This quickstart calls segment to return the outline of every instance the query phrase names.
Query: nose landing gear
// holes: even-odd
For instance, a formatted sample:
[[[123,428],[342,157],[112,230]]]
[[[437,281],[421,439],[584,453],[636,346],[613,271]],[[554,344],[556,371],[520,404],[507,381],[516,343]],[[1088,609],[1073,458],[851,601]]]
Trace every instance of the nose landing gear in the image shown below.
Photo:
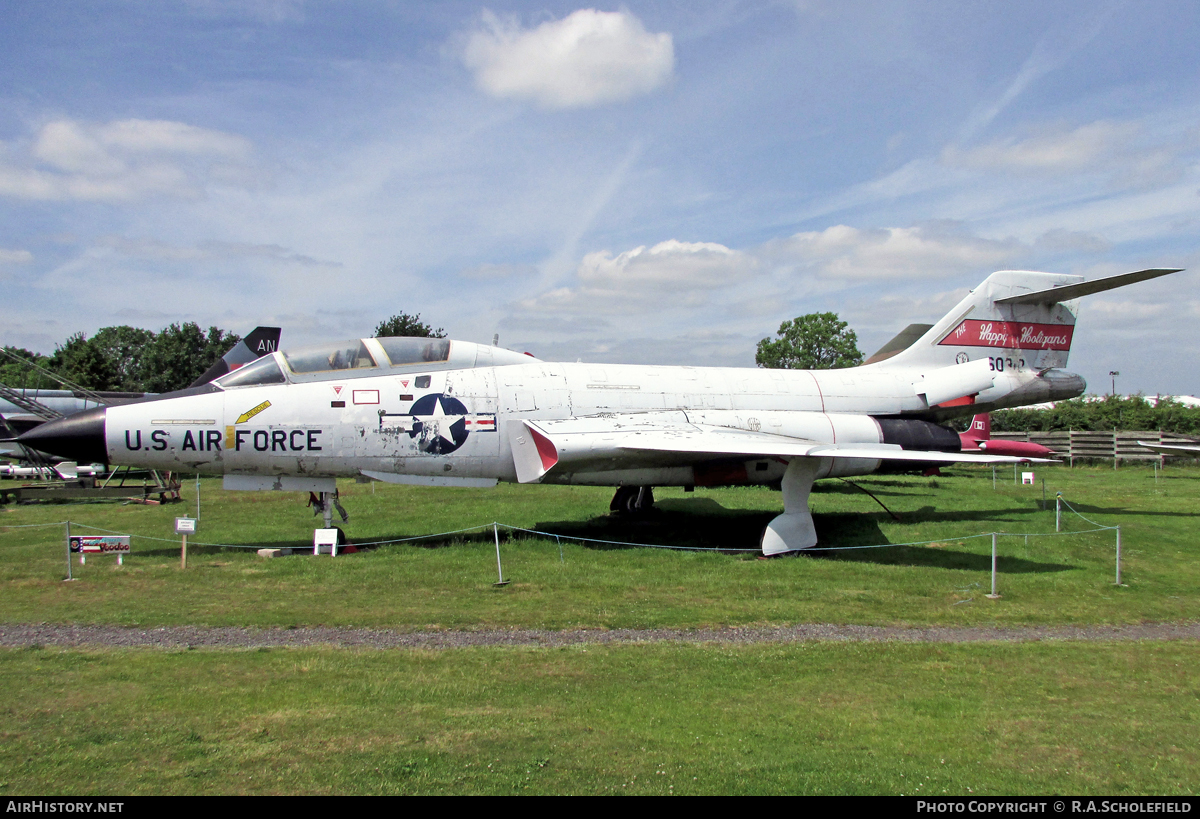
[[[314,515],[323,514],[325,528],[332,528],[332,520],[333,510],[336,509],[343,522],[348,522],[349,516],[338,500],[338,492],[322,492],[318,494],[310,492],[308,505],[314,509]]]

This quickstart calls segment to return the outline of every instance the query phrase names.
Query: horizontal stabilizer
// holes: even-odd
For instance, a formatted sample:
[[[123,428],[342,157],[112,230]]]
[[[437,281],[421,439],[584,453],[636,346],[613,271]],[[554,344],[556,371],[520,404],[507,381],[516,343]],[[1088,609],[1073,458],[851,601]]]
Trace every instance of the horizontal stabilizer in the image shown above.
[[[862,363],[871,364],[883,361],[896,355],[911,346],[932,328],[933,324],[924,324],[914,323],[909,325],[877,351]]]
[[[1200,457],[1200,444],[1192,445],[1172,445],[1152,443],[1151,442],[1137,441],[1138,445],[1164,455],[1170,455]]]
[[[995,304],[1052,304],[1066,301],[1178,272],[1183,269],[1156,269],[1138,271],[1104,278],[1088,282],[1081,282],[995,300]]]
[[[992,387],[995,379],[994,366],[988,358],[981,358],[974,361],[934,370],[913,384],[914,393],[924,395],[929,406],[979,393]]]

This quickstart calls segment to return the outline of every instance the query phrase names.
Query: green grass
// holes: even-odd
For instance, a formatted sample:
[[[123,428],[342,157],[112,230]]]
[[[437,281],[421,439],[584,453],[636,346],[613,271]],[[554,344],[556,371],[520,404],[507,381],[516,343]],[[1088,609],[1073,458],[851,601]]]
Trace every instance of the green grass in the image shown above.
[[[1050,499],[1056,489],[1093,521],[1122,525],[1124,588],[1114,588],[1114,532],[1066,536],[999,539],[999,602],[983,598],[990,586],[990,539],[952,540],[985,532],[1049,533],[1054,531],[1053,503],[1041,509],[1041,487],[1015,487],[1003,470],[993,491],[990,471],[960,469],[940,478],[876,477],[860,480],[897,515],[896,521],[863,492],[839,481],[820,482],[812,503],[823,545],[848,546],[935,541],[927,545],[827,552],[795,559],[757,561],[752,553],[703,553],[562,543],[542,537],[505,538],[501,547],[509,586],[498,590],[492,532],[381,547],[339,559],[300,557],[265,560],[248,550],[196,547],[195,541],[271,547],[304,545],[317,522],[296,493],[223,492],[217,479],[203,482],[200,530],[189,547],[189,568],[181,572],[172,518],[194,512],[194,496],[181,504],[153,507],[107,503],[0,508],[0,621],[281,626],[318,624],[399,628],[592,627],[691,627],[808,622],[879,624],[1109,624],[1196,619],[1200,606],[1200,563],[1195,532],[1200,492],[1200,469],[1171,469],[1156,483],[1151,469],[1043,469]],[[341,493],[353,519],[345,528],[353,541],[366,542],[441,532],[494,520],[563,535],[672,545],[754,549],[764,524],[780,509],[780,494],[764,489],[658,490],[660,513],[641,523],[608,516],[609,489],[502,485],[494,490],[449,490],[345,483]],[[78,582],[65,583],[62,530],[10,527],[69,519],[74,523],[165,539],[134,538],[134,552],[121,568],[109,557],[72,567]],[[1067,513],[1067,529],[1092,527]]]
[[[15,695],[0,710],[0,794],[364,793],[568,793],[1195,794],[1199,700],[1195,641],[1133,643],[644,645],[367,651],[340,649],[200,650],[0,649],[0,684]],[[847,546],[936,541],[928,545],[856,550],[769,561],[738,553],[700,553],[562,543],[534,536],[502,541],[507,587],[497,588],[491,532],[379,548],[346,557],[260,559],[250,550],[190,546],[188,571],[181,571],[171,520],[195,510],[194,502],[154,508],[110,503],[0,507],[0,622],[284,626],[321,624],[415,629],[680,627],[819,622],[929,625],[1130,623],[1197,619],[1200,583],[1195,532],[1200,469],[1170,469],[1157,484],[1150,469],[1053,469],[1038,472],[1090,519],[1122,526],[1126,588],[1113,587],[1113,533],[1000,539],[1000,601],[987,600],[990,539],[952,540],[986,531],[1052,533],[1054,511],[1040,508],[1041,487],[992,486],[990,471],[956,470],[942,478],[878,477],[861,480],[900,518],[896,521],[865,494],[841,482],[821,483],[812,500],[823,545]],[[346,532],[358,543],[436,533],[493,520],[565,535],[687,546],[754,548],[765,521],[779,511],[780,494],[758,489],[659,491],[661,512],[643,523],[608,517],[609,489],[502,486],[490,492],[344,484],[343,501],[354,516]],[[296,494],[226,493],[206,479],[198,540],[257,547],[303,545],[316,522]],[[78,581],[65,584],[62,528],[14,528],[67,520],[166,541],[138,537],[124,568],[108,557],[73,567]],[[1068,514],[1069,529],[1091,527]]]
[[[653,645],[548,649],[476,648],[441,652],[320,650],[186,651],[0,650],[0,684],[14,694],[0,712],[0,794],[517,793],[711,794],[715,793],[1046,794],[1195,794],[1200,700],[1194,645],[1176,643],[1042,644],[1015,645],[814,644],[745,646]]]

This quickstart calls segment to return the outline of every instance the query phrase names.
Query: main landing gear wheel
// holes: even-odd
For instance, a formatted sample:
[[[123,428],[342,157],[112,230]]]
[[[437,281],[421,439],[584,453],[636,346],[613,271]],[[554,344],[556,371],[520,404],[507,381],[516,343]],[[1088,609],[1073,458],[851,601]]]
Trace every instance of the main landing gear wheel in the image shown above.
[[[654,507],[653,487],[649,486],[620,486],[617,490],[610,504],[610,512],[621,515],[643,515],[649,513]]]

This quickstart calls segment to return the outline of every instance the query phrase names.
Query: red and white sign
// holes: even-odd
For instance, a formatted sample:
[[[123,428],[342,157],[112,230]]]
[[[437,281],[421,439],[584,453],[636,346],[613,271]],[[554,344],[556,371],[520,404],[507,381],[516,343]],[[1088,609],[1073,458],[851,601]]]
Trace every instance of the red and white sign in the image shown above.
[[[130,552],[130,536],[125,535],[121,536],[71,536],[69,546],[71,551],[87,554],[99,553],[104,554],[126,554]]]
[[[1058,350],[1065,351],[1070,349],[1074,326],[1070,325],[996,321],[965,320],[941,341],[939,345],[1031,350]]]
[[[380,394],[379,390],[352,390],[353,404],[380,404]]]

